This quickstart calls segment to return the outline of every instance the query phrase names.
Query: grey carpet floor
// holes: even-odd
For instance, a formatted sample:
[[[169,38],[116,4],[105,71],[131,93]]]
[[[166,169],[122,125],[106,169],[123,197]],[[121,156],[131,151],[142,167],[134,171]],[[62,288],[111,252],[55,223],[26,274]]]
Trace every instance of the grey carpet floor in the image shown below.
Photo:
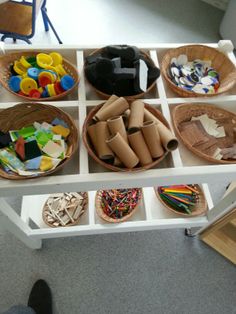
[[[27,248],[13,236],[6,232],[0,235],[0,312],[15,304],[26,304],[28,295],[33,282],[40,277],[46,279],[52,288],[55,314],[146,314],[236,314],[236,271],[232,264],[197,239],[185,238],[183,230],[161,230],[144,232],[94,236],[86,236],[74,238],[46,240],[42,250],[34,251]],[[126,43],[137,42],[216,42],[220,39],[218,34],[219,24],[224,13],[198,0],[151,0],[147,1],[135,0],[126,1],[88,0],[57,0],[57,7],[53,1],[48,1],[48,10],[55,26],[61,35],[64,43],[96,44],[114,42]],[[42,23],[39,19],[37,33],[33,40],[34,43],[50,43],[56,41],[50,31],[47,35],[43,30]],[[227,182],[227,178],[220,184],[211,185],[215,202],[222,197]],[[20,199],[10,199],[13,206],[19,206]],[[96,22],[96,35],[92,21]],[[77,32],[71,31],[77,24]],[[65,27],[65,11],[67,18]]]

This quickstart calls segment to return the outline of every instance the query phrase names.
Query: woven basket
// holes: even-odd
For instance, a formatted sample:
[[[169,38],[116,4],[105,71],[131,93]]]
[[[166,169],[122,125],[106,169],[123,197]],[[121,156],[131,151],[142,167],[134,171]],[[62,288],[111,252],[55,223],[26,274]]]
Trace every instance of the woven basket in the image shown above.
[[[206,46],[202,45],[188,45],[186,46],[182,46],[178,48],[168,50],[163,57],[161,64],[161,71],[168,85],[174,92],[182,97],[210,97],[218,95],[224,93],[228,92],[234,85],[236,81],[236,69],[233,63],[224,54],[220,52],[216,49]],[[193,61],[195,59],[206,59],[212,61],[212,67],[216,69],[219,74],[220,80],[220,86],[216,93],[212,94],[205,94],[197,93],[190,91],[184,89],[175,85],[171,80],[168,75],[168,70],[170,65],[171,59],[180,55],[181,54],[187,55],[189,61]]]
[[[129,100],[132,99],[137,99],[142,98],[153,89],[156,83],[156,79],[147,89],[146,92],[141,93],[133,95],[125,96],[127,95],[119,95],[123,97],[124,97]],[[84,70],[84,74],[86,78],[86,80],[88,84],[102,99],[108,99],[111,95],[105,93],[99,90],[88,80]],[[154,62],[146,52],[142,50],[140,50],[140,52],[148,61],[153,66],[155,66]],[[99,49],[97,49],[89,55],[94,55],[98,54],[102,52],[103,48]],[[84,66],[86,67],[86,62]]]
[[[207,212],[207,204],[206,199],[202,190],[200,186],[199,185],[195,185],[199,193],[198,196],[199,198],[197,203],[192,210],[192,213],[190,214],[178,211],[173,208],[168,204],[161,198],[157,188],[154,188],[155,192],[156,195],[159,201],[169,210],[181,216],[190,217],[198,216],[203,215]]]
[[[81,217],[87,209],[88,207],[88,194],[89,193],[85,192],[84,193],[85,202],[82,210],[78,218],[72,223],[72,222],[67,224],[64,226],[55,226],[47,221],[46,216],[45,218],[46,204],[47,200],[45,203],[43,207],[42,216],[44,223],[50,227],[54,228],[63,227],[73,226],[78,224]]]
[[[182,136],[179,130],[179,125],[183,122],[190,121],[193,116],[198,116],[203,114],[207,114],[209,118],[215,119],[216,120],[220,118],[227,118],[236,120],[236,115],[233,113],[209,104],[199,103],[193,104],[190,103],[186,104],[182,104],[175,107],[172,112],[172,117],[174,128],[178,136],[182,141],[187,148],[195,154],[204,159],[214,163],[221,164],[229,164],[236,163],[236,160],[218,160],[210,156],[190,145],[188,141]],[[217,141],[221,146],[221,148],[228,147],[224,145],[225,138],[218,138]]]
[[[67,154],[68,157],[63,160],[55,169],[47,171],[34,177],[35,176],[21,176],[16,173],[9,173],[5,172],[3,168],[0,167],[0,176],[7,179],[17,180],[21,179],[28,179],[32,178],[45,176],[50,174],[60,169],[70,160],[72,156],[75,152],[78,146],[78,131],[71,117],[66,113],[60,109],[50,105],[46,105],[39,103],[20,103],[10,108],[2,110],[0,113],[0,128],[2,132],[6,132],[10,130],[16,130],[29,125],[36,121],[39,122],[46,122],[51,123],[54,118],[58,118],[64,120],[70,128],[70,133],[67,139],[67,143],[68,147]]]
[[[136,167],[131,169],[114,166],[105,162],[100,159],[99,158],[95,153],[88,134],[87,129],[88,127],[91,123],[94,116],[103,105],[104,104],[101,104],[92,109],[87,116],[84,122],[82,133],[82,136],[84,144],[87,149],[89,154],[96,162],[100,164],[104,167],[111,170],[115,171],[130,172],[137,172],[146,170],[151,168],[155,166],[159,163],[165,158],[168,153],[166,150],[163,156],[162,156],[151,163],[147,165],[140,167]],[[145,108],[148,110],[166,126],[170,129],[170,127],[167,121],[161,113],[161,112],[147,104],[145,104]]]
[[[136,212],[142,200],[143,194],[144,193],[140,193],[140,197],[136,206],[130,213],[120,219],[115,219],[110,217],[106,214],[104,212],[101,206],[101,199],[102,197],[100,191],[97,191],[95,198],[95,203],[96,211],[99,217],[108,222],[113,223],[118,223],[126,221]]]
[[[18,52],[4,55],[0,57],[0,82],[4,88],[8,90],[11,93],[26,100],[31,101],[47,101],[58,100],[63,98],[72,93],[74,89],[78,86],[79,81],[79,77],[78,72],[75,66],[70,63],[70,62],[63,58],[63,62],[62,64],[65,70],[68,74],[72,76],[75,82],[74,86],[70,89],[58,95],[39,99],[37,98],[28,97],[14,92],[9,88],[8,83],[9,80],[11,76],[10,67],[10,65],[14,63],[15,60],[19,60],[21,56],[28,57],[36,56],[36,55],[41,52],[31,51],[27,51],[23,52]]]

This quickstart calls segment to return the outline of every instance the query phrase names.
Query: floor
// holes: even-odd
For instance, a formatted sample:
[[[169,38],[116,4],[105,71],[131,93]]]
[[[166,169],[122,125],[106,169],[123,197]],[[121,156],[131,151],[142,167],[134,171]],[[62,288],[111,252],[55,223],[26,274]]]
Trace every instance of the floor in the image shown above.
[[[197,239],[186,238],[182,230],[155,231],[98,236],[86,236],[77,238],[57,239],[45,241],[43,249],[39,251],[31,251],[7,232],[0,235],[0,312],[15,304],[26,304],[29,291],[34,281],[39,278],[45,278],[52,288],[54,301],[54,314],[89,314],[95,312],[99,314],[142,314],[146,313],[155,314],[236,314],[236,273],[233,265]],[[217,42],[219,38],[218,31],[223,12],[197,0],[151,0],[147,1],[135,0],[125,1],[85,0],[48,1],[48,13],[65,44],[92,44],[158,42]],[[41,19],[38,19],[38,31],[32,42],[40,44],[57,43],[52,32],[45,34]],[[211,185],[215,202],[223,195],[228,178],[224,178],[221,185]],[[14,206],[19,206],[20,198],[10,200]]]

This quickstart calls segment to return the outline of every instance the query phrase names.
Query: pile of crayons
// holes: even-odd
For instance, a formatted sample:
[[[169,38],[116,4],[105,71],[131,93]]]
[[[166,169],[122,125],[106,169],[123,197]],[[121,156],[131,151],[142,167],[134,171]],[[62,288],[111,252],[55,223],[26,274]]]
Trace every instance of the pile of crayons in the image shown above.
[[[120,189],[104,190],[100,190],[99,193],[101,197],[101,206],[105,214],[112,218],[116,219],[120,219],[130,213],[137,205],[139,201],[142,196],[142,189],[138,188],[134,188],[132,189]]]
[[[162,200],[168,205],[175,210],[181,212],[189,214],[191,214],[198,201],[199,197],[199,192],[196,187],[195,185],[172,185],[170,186],[162,186],[157,188],[159,194]]]

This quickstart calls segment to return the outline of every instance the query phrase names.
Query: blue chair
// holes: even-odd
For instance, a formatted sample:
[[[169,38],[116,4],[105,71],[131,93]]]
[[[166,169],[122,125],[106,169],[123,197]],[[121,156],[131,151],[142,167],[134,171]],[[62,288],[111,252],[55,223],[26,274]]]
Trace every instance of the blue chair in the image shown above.
[[[0,4],[0,33],[4,35],[0,38],[3,42],[6,38],[12,38],[14,42],[18,39],[25,41],[29,44],[31,44],[30,38],[32,38],[35,33],[36,19],[39,12],[41,10],[45,31],[48,31],[50,27],[55,35],[59,43],[62,44],[62,42],[58,35],[49,18],[47,12],[46,4],[47,0],[36,0],[28,1],[22,0],[24,1],[8,1]]]

